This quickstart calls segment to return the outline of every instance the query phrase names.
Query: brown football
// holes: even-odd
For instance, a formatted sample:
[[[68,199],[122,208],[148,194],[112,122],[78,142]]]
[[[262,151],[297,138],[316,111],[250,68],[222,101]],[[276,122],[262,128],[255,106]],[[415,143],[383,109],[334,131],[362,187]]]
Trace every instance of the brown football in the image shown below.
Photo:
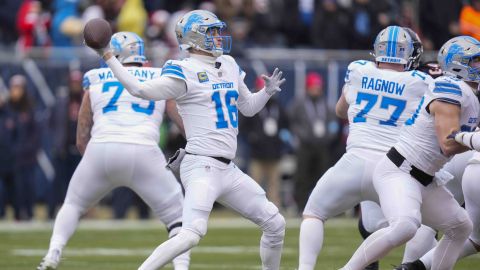
[[[92,48],[97,49],[106,48],[109,43],[112,35],[112,31],[110,25],[106,20],[100,18],[96,18],[88,21],[85,26],[83,32],[84,38],[86,45]]]

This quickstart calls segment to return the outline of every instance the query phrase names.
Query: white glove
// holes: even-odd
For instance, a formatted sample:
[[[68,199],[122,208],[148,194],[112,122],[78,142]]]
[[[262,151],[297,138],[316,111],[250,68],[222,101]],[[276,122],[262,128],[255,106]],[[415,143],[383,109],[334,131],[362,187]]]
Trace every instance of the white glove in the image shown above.
[[[447,171],[443,169],[441,169],[435,173],[433,181],[434,180],[438,186],[443,186],[445,185],[455,177]]]
[[[270,96],[276,93],[281,91],[281,90],[280,86],[287,80],[281,76],[284,73],[277,68],[276,67],[273,73],[270,77],[269,77],[265,75],[262,75],[262,77],[265,82],[265,90]]]
[[[460,144],[461,144],[473,150],[475,150],[480,151],[480,132],[477,131],[473,132],[457,132],[459,131],[453,133],[446,137],[449,139],[453,139]]]

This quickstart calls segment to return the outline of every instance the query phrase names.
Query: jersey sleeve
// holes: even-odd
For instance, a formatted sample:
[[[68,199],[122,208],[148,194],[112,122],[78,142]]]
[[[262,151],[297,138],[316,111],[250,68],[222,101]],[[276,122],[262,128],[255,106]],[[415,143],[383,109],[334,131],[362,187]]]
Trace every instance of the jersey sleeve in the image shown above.
[[[460,85],[449,79],[445,77],[440,77],[433,81],[429,85],[431,101],[437,100],[448,103],[454,104],[460,106],[462,102],[462,98],[463,96],[462,91]]]
[[[84,90],[88,90],[91,84],[89,76],[90,71],[86,73],[85,73],[83,77],[83,79],[82,86]]]
[[[180,79],[184,81],[186,81],[186,77],[185,75],[181,64],[180,61],[172,60],[171,61],[167,61],[164,65],[161,72],[161,77],[170,77]]]

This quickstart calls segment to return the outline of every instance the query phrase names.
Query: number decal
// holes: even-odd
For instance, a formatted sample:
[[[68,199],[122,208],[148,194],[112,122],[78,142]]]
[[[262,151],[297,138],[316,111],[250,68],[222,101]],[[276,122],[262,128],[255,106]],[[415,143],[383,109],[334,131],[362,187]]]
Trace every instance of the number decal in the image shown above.
[[[115,92],[113,96],[105,107],[103,107],[103,113],[106,113],[111,111],[115,111],[119,108],[117,107],[119,106],[115,105],[123,91],[124,87],[118,82],[107,82],[103,84],[102,93],[109,92],[110,88],[116,88]]]
[[[103,113],[106,113],[111,111],[115,111],[119,108],[116,104],[122,93],[124,89],[123,85],[119,82],[112,81],[114,82],[108,82],[104,83],[102,90],[102,93],[108,92],[112,88],[116,88],[115,92],[113,96],[105,107],[103,107]],[[145,108],[141,107],[141,105],[137,103],[132,103],[131,106],[133,110],[133,111],[146,114],[148,115],[152,115],[155,108],[155,102],[153,101],[149,101],[148,107]]]
[[[380,126],[381,125],[397,126],[396,122],[397,122],[400,116],[403,112],[406,106],[406,101],[389,97],[384,96],[381,100],[380,107],[382,109],[388,110],[389,106],[394,106],[395,109],[390,117],[387,121],[381,120],[379,122]],[[362,103],[362,101],[367,101],[365,106],[353,119],[353,123],[362,122],[366,122],[366,114],[373,108],[376,103],[378,99],[378,95],[371,94],[359,92],[357,96],[356,103],[357,105]]]
[[[228,111],[229,120],[232,127],[237,128],[238,126],[238,111],[237,107],[234,102],[232,105],[232,98],[235,102],[238,98],[238,92],[235,90],[228,90],[225,95],[225,104]],[[215,103],[215,107],[217,115],[217,120],[216,125],[217,129],[228,128],[228,122],[225,117],[223,110],[223,106],[219,90],[212,94],[211,100]]]
[[[376,95],[360,92],[357,94],[356,105],[361,104],[362,101],[366,100],[367,102],[365,107],[354,117],[353,121],[354,123],[361,122],[366,122],[366,118],[364,116],[372,109],[376,102],[378,98],[378,96]]]
[[[382,125],[397,126],[396,123],[398,119],[404,110],[406,106],[406,101],[404,100],[397,99],[384,96],[382,99],[381,103],[380,108],[388,110],[389,106],[394,106],[395,108],[389,120],[385,121],[381,120],[380,123]]]

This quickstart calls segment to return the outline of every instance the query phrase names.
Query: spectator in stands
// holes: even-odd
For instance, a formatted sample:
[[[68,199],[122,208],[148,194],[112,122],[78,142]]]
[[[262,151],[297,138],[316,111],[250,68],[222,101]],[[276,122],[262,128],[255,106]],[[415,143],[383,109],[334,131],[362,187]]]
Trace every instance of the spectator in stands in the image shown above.
[[[347,12],[334,0],[325,0],[316,8],[311,37],[312,35],[313,46],[324,49],[347,49],[349,45],[349,39],[351,35],[351,28],[350,19]]]
[[[50,25],[50,15],[42,11],[41,1],[25,0],[21,6],[17,16],[17,27],[19,35],[18,46],[22,53],[28,53],[32,47],[45,47],[50,45],[50,38],[47,30]]]
[[[33,104],[27,92],[26,86],[26,78],[22,75],[13,75],[9,81],[10,93],[9,106],[12,112],[13,126],[13,139],[12,144],[14,148],[14,177],[15,199],[19,210],[14,217],[18,220],[30,220],[33,216],[33,204],[35,199],[34,170],[36,163],[36,159],[39,146],[39,135],[34,116],[34,109]]]
[[[15,191],[14,186],[14,150],[13,146],[14,132],[14,124],[13,117],[7,103],[7,100],[2,96],[0,99],[0,219],[5,218],[7,204],[10,204],[14,208],[15,216],[19,216],[18,207],[14,198]]]
[[[79,0],[54,0],[54,13],[52,21],[51,32],[53,46],[62,47],[70,47],[76,45],[80,45],[82,41],[83,26],[84,28],[83,22],[78,13],[77,8]]]
[[[391,7],[388,1],[378,0],[354,0],[350,10],[351,16],[352,33],[351,38],[351,49],[356,49],[367,50],[371,49],[372,42],[375,38],[378,32],[392,23],[391,15],[389,14],[391,11]]]
[[[81,159],[81,156],[76,146],[76,131],[78,120],[78,114],[83,95],[82,80],[82,73],[78,70],[74,70],[69,73],[68,85],[59,87],[57,91],[57,100],[51,120],[52,128],[54,137],[53,156],[55,167],[55,178],[48,190],[48,215],[49,219],[54,219],[57,206],[62,203],[65,197],[67,188],[74,171]]]
[[[288,132],[288,120],[286,112],[278,102],[276,98],[272,97],[261,111],[252,117],[240,117],[243,134],[250,148],[250,161],[249,170],[251,177],[264,187],[267,193],[267,198],[280,208],[282,207],[281,192],[281,186],[282,182],[279,164],[285,149],[281,136],[281,132]],[[258,77],[255,82],[255,88],[257,92],[264,87],[264,82],[262,78]]]
[[[294,176],[295,187],[294,196],[299,212],[303,211],[307,200],[317,181],[329,166],[330,158],[330,145],[338,140],[340,129],[339,123],[334,111],[328,108],[326,99],[324,93],[324,81],[322,76],[316,72],[309,72],[306,77],[306,96],[302,99],[296,100],[290,112],[290,117],[291,129],[293,133],[298,140],[298,145],[296,150],[297,162],[296,172]]]
[[[2,7],[0,10],[0,40],[3,45],[13,45],[18,39],[18,32],[13,30],[17,28],[17,15],[21,5],[22,5],[22,2],[18,0],[2,0]]]
[[[117,27],[118,31],[124,31],[133,32],[142,37],[144,36],[145,32],[145,28],[147,21],[147,14],[145,9],[143,5],[143,0],[126,0],[118,16],[117,21]]]
[[[438,0],[423,0],[419,2],[419,15],[421,33],[423,34],[422,40],[425,50],[438,49],[448,40],[453,37],[460,34],[458,21],[460,12],[462,7],[462,1],[442,1],[440,5]]]
[[[480,0],[471,0],[469,5],[465,5],[462,9],[460,15],[460,28],[461,34],[471,36],[477,39],[480,39]]]

